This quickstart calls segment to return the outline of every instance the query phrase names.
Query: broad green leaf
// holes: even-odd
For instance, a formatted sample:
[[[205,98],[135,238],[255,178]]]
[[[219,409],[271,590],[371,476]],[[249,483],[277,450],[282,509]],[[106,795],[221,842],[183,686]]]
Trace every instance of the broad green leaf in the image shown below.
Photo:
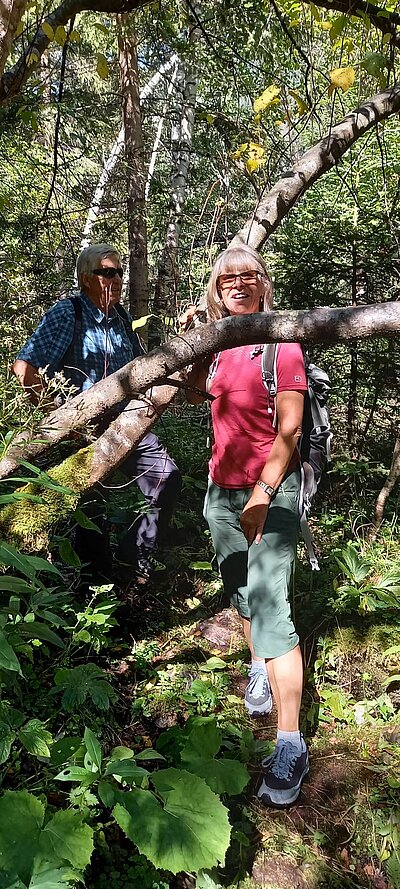
[[[214,870],[203,870],[198,873],[196,881],[196,889],[222,889],[222,885],[218,877],[218,873]]]
[[[58,862],[60,859],[83,871],[89,863],[93,850],[93,830],[83,822],[81,815],[68,810],[57,811],[51,820],[45,826],[40,839],[40,850],[44,858],[50,861],[54,860]]]
[[[78,555],[72,546],[71,542],[67,538],[63,538],[59,544],[59,553],[61,558],[66,564],[77,568],[81,567],[81,561]]]
[[[118,762],[112,762],[108,764],[105,773],[107,775],[113,775],[118,776],[132,784],[136,784],[140,786],[144,786],[144,782],[148,784],[147,780],[150,773],[147,770],[136,765],[132,759],[122,760]]]
[[[55,780],[70,782],[78,782],[87,785],[94,783],[97,779],[98,775],[81,766],[76,766],[72,765],[67,767],[55,776]]]
[[[0,564],[2,564],[13,567],[30,578],[35,579],[35,575],[36,571],[43,571],[56,574],[61,577],[60,572],[53,564],[42,558],[35,556],[29,556],[21,553],[13,546],[1,540],[0,545]]]
[[[376,52],[367,52],[364,58],[361,62],[361,67],[371,76],[377,79],[379,79],[383,71],[387,65],[387,59],[382,53]]]
[[[135,760],[139,761],[160,760],[165,761],[165,757],[155,749],[150,747],[145,749],[134,755]]]
[[[85,757],[85,767],[93,771],[101,772],[102,756],[102,751],[100,743],[90,728],[85,728],[84,737],[84,742],[87,752],[87,757]]]
[[[348,21],[348,16],[344,15],[339,15],[333,22],[331,27],[329,31],[329,37],[332,43],[339,37]]]
[[[51,745],[53,740],[51,733],[45,729],[44,723],[37,719],[31,719],[19,730],[18,735],[20,742],[30,754],[37,756],[50,757],[50,752],[49,745]]]
[[[7,575],[2,575],[4,576],[0,576],[0,590],[30,595],[32,591],[36,589],[36,585],[32,582],[30,582],[17,578],[11,577]]]
[[[3,764],[8,758],[10,754],[11,748],[16,736],[15,732],[13,731],[7,723],[0,721],[0,764]]]
[[[3,869],[15,874],[27,884],[31,876],[34,859],[37,853],[41,829],[43,824],[45,808],[42,801],[26,791],[7,791],[0,799],[0,873]]]
[[[254,100],[253,107],[255,114],[261,113],[263,111],[276,101],[280,94],[281,88],[273,84],[266,88],[260,96]]]
[[[47,862],[41,862],[40,872],[34,873],[27,889],[66,889],[70,886],[80,882],[81,874],[77,871],[73,870],[69,867],[55,868]]]
[[[149,314],[141,317],[141,318],[133,320],[132,323],[132,330],[134,331],[145,326],[150,318],[153,317],[157,317],[153,314],[151,313]]]
[[[350,67],[334,69],[329,72],[332,88],[339,88],[343,91],[347,91],[353,84],[355,79],[355,72],[354,68]]]
[[[201,721],[196,720],[185,745],[181,752],[181,759],[187,769],[205,780],[211,789],[217,794],[226,793],[232,795],[240,794],[250,779],[246,768],[240,763],[230,759],[214,759],[220,749],[222,738],[220,730],[216,726],[215,720],[211,717]]]
[[[115,695],[111,685],[108,681],[104,679],[105,673],[98,667],[95,664],[89,663],[80,665],[72,669],[63,668],[56,671],[55,678],[56,686],[65,690],[64,691],[62,702],[64,709],[71,711],[82,705],[89,695],[95,705],[104,710],[108,709],[110,701],[115,699]]]
[[[117,762],[123,760],[132,759],[134,756],[134,751],[130,748],[123,746],[118,746],[113,748],[109,758],[109,762]]]
[[[109,782],[105,781],[100,781],[98,787],[98,795],[101,801],[106,808],[111,808],[115,804],[116,800],[116,792],[113,786]]]
[[[107,79],[109,73],[109,69],[107,61],[103,53],[97,52],[97,62],[96,69],[97,73],[102,80]]]
[[[220,658],[215,656],[213,656],[207,660],[205,664],[201,665],[199,669],[204,672],[212,672],[216,670],[223,670],[228,667],[227,663]]]
[[[52,41],[54,40],[54,31],[52,27],[48,21],[44,21],[41,25],[42,30],[49,40]]]
[[[0,629],[0,668],[3,669],[18,673],[22,675],[20,664],[16,655],[13,649],[6,639],[4,632]]]
[[[16,632],[22,637],[30,639],[40,639],[51,643],[60,648],[65,648],[64,643],[58,634],[57,634],[44,623],[35,620],[27,623],[21,621],[16,627]]]
[[[115,805],[113,812],[116,821],[125,833],[137,846],[140,852],[148,857],[157,868],[166,869],[175,874],[182,870],[193,871],[211,867],[224,860],[230,837],[230,828],[227,811],[218,798],[200,778],[185,771],[166,769],[153,775],[153,783],[158,793],[164,799],[164,806],[150,791],[136,789],[124,794],[123,803]]]
[[[76,736],[67,736],[55,742],[54,743],[51,750],[51,761],[56,765],[61,765],[69,760],[73,756],[74,756],[81,746],[82,743],[80,738]]]
[[[69,34],[69,38],[70,42],[72,42],[79,43],[81,39],[81,35],[80,34],[77,30],[73,29]]]

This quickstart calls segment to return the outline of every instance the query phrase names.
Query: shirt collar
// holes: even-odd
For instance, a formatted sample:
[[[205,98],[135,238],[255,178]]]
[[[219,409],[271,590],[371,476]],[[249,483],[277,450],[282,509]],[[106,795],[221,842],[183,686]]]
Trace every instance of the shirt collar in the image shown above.
[[[107,320],[104,312],[92,302],[86,294],[82,290],[80,293],[80,297],[82,301],[87,308],[93,315],[97,323],[101,324]],[[108,318],[109,322],[116,317],[117,317],[117,313],[114,307],[112,305]]]

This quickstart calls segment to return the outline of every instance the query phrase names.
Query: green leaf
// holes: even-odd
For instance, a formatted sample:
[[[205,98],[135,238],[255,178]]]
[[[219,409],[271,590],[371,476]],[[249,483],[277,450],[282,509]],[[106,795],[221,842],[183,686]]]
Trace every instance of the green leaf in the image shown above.
[[[332,44],[342,32],[345,26],[348,21],[348,16],[344,15],[340,15],[334,20],[331,27],[329,31],[329,36]]]
[[[116,762],[121,760],[132,759],[134,755],[133,749],[123,746],[118,746],[113,748],[109,758],[109,762]]]
[[[15,568],[22,573],[32,579],[35,579],[35,575],[36,571],[42,571],[55,574],[61,577],[59,570],[53,564],[42,558],[35,556],[28,556],[21,553],[13,546],[1,540],[0,545],[0,563]]]
[[[147,785],[148,781],[147,780],[150,773],[145,769],[137,766],[133,760],[130,759],[117,762],[112,762],[108,764],[105,773],[107,775],[114,775],[122,778],[129,783],[141,786]]]
[[[50,41],[54,41],[54,31],[52,27],[49,23],[48,21],[44,21],[43,23],[42,21],[41,27],[44,33]]]
[[[16,630],[20,636],[31,639],[40,639],[51,643],[60,648],[64,648],[65,647],[63,642],[59,635],[52,630],[44,623],[35,620],[27,623],[20,622],[16,627]]]
[[[97,52],[97,62],[96,69],[97,73],[102,80],[106,80],[109,74],[109,69],[107,61],[103,53]]]
[[[37,719],[31,719],[19,730],[18,735],[20,742],[30,754],[37,756],[50,757],[50,752],[49,745],[51,745],[53,740],[51,733],[45,729],[44,723]]]
[[[195,570],[202,570],[209,571],[213,570],[213,567],[211,563],[206,561],[196,561],[189,564],[189,568]]]
[[[200,666],[199,670],[203,672],[212,672],[216,670],[222,670],[227,669],[228,665],[225,661],[218,657],[214,656],[205,661],[207,662]]]
[[[57,811],[54,816],[46,825],[41,836],[40,849],[44,857],[50,861],[54,860],[58,862],[60,859],[67,861],[73,866],[83,871],[89,863],[93,850],[93,831],[87,824],[83,823],[82,816],[69,810]]]
[[[7,791],[0,799],[0,871],[7,870],[16,875],[27,884],[30,880],[33,864],[37,851],[44,818],[45,808],[41,801],[23,789],[22,791]]]
[[[115,805],[113,812],[116,821],[125,833],[137,846],[140,852],[148,857],[157,868],[166,869],[175,874],[182,870],[193,871],[211,867],[224,860],[230,837],[230,828],[227,811],[218,798],[200,778],[185,771],[167,769],[153,774],[153,783],[164,802],[164,806],[150,791],[135,789],[123,795],[123,804]]]
[[[100,709],[104,710],[108,709],[110,701],[115,699],[115,694],[109,682],[104,679],[105,673],[98,667],[94,664],[89,663],[78,666],[72,669],[63,668],[56,671],[55,677],[56,687],[65,689],[62,699],[63,708],[68,711],[76,709],[82,705],[88,696],[92,699],[93,703]]]
[[[0,722],[0,764],[3,764],[8,758],[10,754],[11,748],[16,736],[15,732],[12,730],[8,724],[4,722]]]
[[[84,528],[89,530],[93,530],[97,532],[101,535],[101,530],[96,523],[91,520],[81,509],[77,508],[72,514],[78,525]]]
[[[59,25],[56,29],[54,36],[55,41],[61,46],[64,46],[65,43],[67,38],[67,34],[64,26],[63,25]]]
[[[98,795],[101,801],[106,808],[111,808],[115,804],[116,800],[116,792],[114,788],[109,782],[105,781],[100,781],[98,787]]]
[[[147,748],[134,755],[135,760],[139,761],[160,760],[165,761],[165,757],[163,755],[153,748]]]
[[[14,672],[22,675],[20,664],[16,655],[13,649],[6,639],[4,632],[0,629],[0,668]]]
[[[76,736],[67,736],[54,743],[51,750],[51,761],[56,765],[61,765],[69,760],[79,749],[82,743],[80,738]]]
[[[87,752],[87,757],[85,757],[85,767],[92,771],[101,772],[102,756],[102,750],[98,740],[90,728],[85,728],[84,737],[84,742]]]
[[[385,56],[381,53],[377,52],[367,52],[364,58],[361,63],[361,67],[371,76],[377,79],[379,79],[382,72],[387,65],[387,61]]]
[[[67,538],[63,538],[60,542],[58,547],[60,556],[63,561],[70,566],[78,568],[81,567],[81,561],[78,555],[73,548],[71,542]]]
[[[34,873],[27,889],[67,889],[67,886],[75,885],[80,880],[81,874],[68,867],[55,868],[47,862],[42,862],[40,872]]]
[[[218,794],[226,793],[232,795],[240,794],[249,781],[249,775],[244,765],[231,759],[222,758],[218,759],[214,758],[220,749],[222,737],[213,717],[202,724],[195,724],[181,753],[181,760],[189,771],[203,778],[211,789]]]
[[[55,780],[58,780],[68,782],[78,782],[87,785],[94,783],[97,779],[98,775],[81,766],[76,766],[72,765],[67,767],[55,776]]]

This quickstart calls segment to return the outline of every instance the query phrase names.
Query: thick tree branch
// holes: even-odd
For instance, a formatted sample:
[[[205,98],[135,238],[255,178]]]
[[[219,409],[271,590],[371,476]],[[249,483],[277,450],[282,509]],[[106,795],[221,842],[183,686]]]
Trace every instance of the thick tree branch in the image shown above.
[[[39,65],[41,57],[48,46],[50,41],[48,36],[44,32],[40,26],[34,37],[15,65],[3,74],[0,80],[0,104],[6,104],[17,96],[26,82],[32,75]],[[51,13],[44,19],[55,31],[58,26],[67,24],[67,22],[79,13],[85,10],[112,13],[120,13],[131,12],[145,5],[150,0],[65,0]]]
[[[400,110],[400,83],[375,96],[353,111],[331,129],[330,133],[314,146],[303,154],[300,160],[260,201],[255,211],[238,234],[234,238],[232,243],[245,242],[257,249],[261,247],[294,205],[313,184],[325,173],[337,164],[349,148],[362,136],[378,123]]]
[[[335,309],[322,307],[311,310],[263,313],[239,318],[231,317],[200,326],[184,336],[177,336],[161,348],[131,362],[85,393],[78,396],[46,418],[30,440],[22,435],[9,450],[7,455],[0,463],[0,478],[6,478],[22,460],[35,458],[74,432],[86,433],[88,425],[128,398],[136,397],[151,387],[166,384],[170,375],[208,354],[239,345],[277,341],[289,341],[333,343],[369,337],[394,336],[400,329],[400,302],[369,306]]]
[[[315,6],[353,16],[363,19],[368,16],[372,24],[383,33],[390,33],[392,37],[391,42],[400,47],[400,33],[396,30],[400,25],[400,15],[396,12],[384,10],[377,6],[361,0],[315,0]],[[307,3],[314,2],[314,0],[303,0]]]

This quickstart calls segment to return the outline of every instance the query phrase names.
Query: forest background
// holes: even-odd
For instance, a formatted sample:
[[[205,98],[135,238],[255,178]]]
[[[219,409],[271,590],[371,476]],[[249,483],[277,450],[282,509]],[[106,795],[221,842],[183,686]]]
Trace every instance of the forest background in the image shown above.
[[[0,8],[0,150],[2,476],[0,639],[0,889],[56,889],[61,886],[161,887],[165,885],[334,886],[400,887],[400,694],[398,500],[396,484],[400,470],[398,389],[400,154],[396,73],[400,17],[393,2],[382,9],[363,2],[255,3],[150,4],[65,0],[59,5],[7,0]],[[249,330],[221,322],[175,338],[177,315],[189,301],[199,303],[216,253],[239,237],[262,249],[274,278],[276,315],[254,323],[255,338],[299,338],[310,345],[311,358],[330,372],[334,456],[315,508],[313,526],[320,550],[321,572],[313,575],[300,548],[293,599],[307,667],[302,718],[315,764],[300,804],[288,813],[267,813],[253,800],[259,762],[274,735],[274,725],[248,724],[241,701],[247,661],[232,613],[226,607],[200,508],[207,476],[208,408],[189,408],[165,379],[198,355],[245,340]],[[104,388],[80,410],[63,408],[40,428],[44,405],[32,409],[10,373],[11,361],[48,306],[74,289],[74,266],[80,249],[93,241],[110,241],[120,250],[125,270],[125,302],[150,346],[162,346],[126,373],[134,401],[154,382],[158,413],[176,396],[156,428],[185,477],[182,498],[150,589],[123,611],[127,578],[118,572],[84,601],[78,594],[81,565],[73,548],[75,524],[90,524],[78,497],[111,468],[103,453],[111,438],[96,439],[96,419],[115,394]],[[137,493],[117,474],[107,512],[113,543],[125,518],[141,508]],[[126,433],[131,447],[157,415],[146,407],[110,430],[118,445]],[[94,456],[90,474],[84,468],[88,446]]]

